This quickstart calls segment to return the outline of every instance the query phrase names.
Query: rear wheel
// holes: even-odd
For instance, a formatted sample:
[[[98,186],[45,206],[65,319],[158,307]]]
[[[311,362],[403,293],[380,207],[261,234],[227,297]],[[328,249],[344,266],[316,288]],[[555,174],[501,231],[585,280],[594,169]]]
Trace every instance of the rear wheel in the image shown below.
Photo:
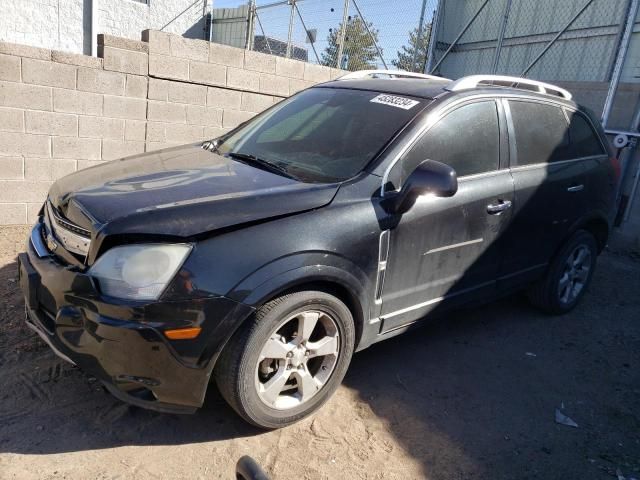
[[[546,274],[542,279],[532,286],[528,293],[529,299],[534,305],[551,314],[564,314],[575,307],[584,294],[591,280],[595,266],[598,251],[595,237],[590,233],[584,230],[579,230],[569,239],[554,258]]]
[[[295,422],[309,415],[327,401],[343,379],[353,352],[355,337],[353,318],[348,308],[337,298],[324,292],[314,291],[303,291],[279,297],[262,306],[256,313],[255,318],[236,333],[223,352],[216,367],[216,383],[224,398],[241,416],[254,425],[265,428],[279,428]]]

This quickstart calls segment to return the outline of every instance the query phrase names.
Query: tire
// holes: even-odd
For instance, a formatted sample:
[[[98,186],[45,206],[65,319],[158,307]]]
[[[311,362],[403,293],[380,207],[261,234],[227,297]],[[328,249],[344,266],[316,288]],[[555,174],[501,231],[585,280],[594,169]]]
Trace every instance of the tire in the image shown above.
[[[223,351],[216,365],[214,374],[219,391],[232,408],[248,422],[258,427],[268,429],[280,428],[294,423],[308,416],[322,406],[340,385],[352,357],[355,341],[355,328],[352,314],[344,303],[330,294],[319,291],[301,291],[279,297],[263,305],[249,321],[236,332]]]
[[[528,298],[533,305],[550,314],[559,315],[569,312],[577,305],[587,289],[594,271],[598,252],[596,238],[586,230],[578,230],[568,239],[553,259],[544,277],[534,284],[528,291]],[[586,255],[582,262],[582,267],[578,268],[576,262],[578,254]],[[574,266],[573,271],[570,266],[571,262]]]

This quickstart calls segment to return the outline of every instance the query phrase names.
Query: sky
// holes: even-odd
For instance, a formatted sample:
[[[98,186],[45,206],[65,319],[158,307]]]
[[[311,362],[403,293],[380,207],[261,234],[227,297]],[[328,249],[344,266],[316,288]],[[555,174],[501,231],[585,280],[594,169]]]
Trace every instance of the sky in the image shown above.
[[[396,58],[397,52],[408,40],[409,32],[418,26],[423,1],[425,2],[425,24],[431,20],[437,0],[356,0],[363,17],[378,29],[379,46],[383,52],[383,56],[389,68],[393,68],[390,61]],[[315,46],[319,57],[327,45],[326,39],[330,28],[336,28],[342,20],[344,0],[298,0],[297,4],[307,29],[317,29],[317,39]],[[259,8],[274,3],[273,0],[257,0],[259,18],[266,35],[286,41],[287,37],[291,7],[287,5],[283,5],[266,8]],[[308,49],[310,62],[316,60],[310,44],[305,44],[305,33],[297,14],[295,18],[293,41],[296,45],[304,46]],[[213,8],[235,7],[248,3],[241,0],[213,0]],[[358,15],[353,0],[350,0],[349,15]],[[256,24],[256,35],[262,35],[261,27]],[[384,68],[380,60],[378,67]]]

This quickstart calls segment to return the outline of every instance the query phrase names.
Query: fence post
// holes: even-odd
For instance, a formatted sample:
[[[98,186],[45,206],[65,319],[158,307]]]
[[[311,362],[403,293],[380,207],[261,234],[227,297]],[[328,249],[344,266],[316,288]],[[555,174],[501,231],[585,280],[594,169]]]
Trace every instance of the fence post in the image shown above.
[[[339,36],[338,41],[338,49],[336,63],[336,68],[341,68],[341,64],[344,44],[346,36],[346,31],[348,19],[349,4],[349,0],[344,0],[342,26],[340,32],[338,32]]]
[[[431,26],[429,36],[429,42],[428,46],[427,57],[425,61],[425,67],[422,73],[427,73],[432,71],[435,49],[437,42],[437,38],[441,14],[441,10],[443,9],[444,0],[438,0],[435,11],[432,17]]]
[[[253,47],[255,35],[255,23],[256,7],[255,0],[250,0],[249,5],[248,12],[247,31],[246,50],[253,50]]]
[[[289,21],[288,36],[286,52],[286,58],[291,58],[292,48],[292,42],[293,28],[295,17],[295,4],[296,0],[289,0],[289,4],[291,5],[290,19]]]
[[[508,19],[512,3],[512,0],[506,0],[505,8],[503,14],[503,18],[498,37],[497,41],[492,70],[493,75],[497,72],[499,64],[499,60],[501,51],[508,22]]]
[[[632,34],[636,18],[638,12],[639,0],[630,0],[628,14],[626,18],[626,23],[622,39],[619,46],[609,87],[603,108],[601,119],[602,124],[606,128],[613,104],[613,100],[618,86],[623,66],[628,49]]]
[[[417,60],[418,49],[421,44],[423,33],[423,28],[424,20],[426,5],[426,0],[423,0],[421,10],[418,29],[417,34],[416,43],[416,47],[414,48],[414,52],[412,62],[412,67],[414,67],[414,70],[418,70],[415,67]],[[426,56],[426,51],[425,54]]]

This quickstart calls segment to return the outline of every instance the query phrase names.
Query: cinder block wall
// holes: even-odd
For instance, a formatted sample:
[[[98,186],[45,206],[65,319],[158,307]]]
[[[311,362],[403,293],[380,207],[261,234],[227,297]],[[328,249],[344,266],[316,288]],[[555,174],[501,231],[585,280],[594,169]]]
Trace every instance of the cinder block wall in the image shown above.
[[[99,58],[0,42],[0,225],[33,223],[52,181],[80,169],[133,154],[216,137],[291,94],[317,83],[327,81],[343,73],[339,70],[178,36],[156,31],[144,31],[143,42],[105,35],[100,37]]]

